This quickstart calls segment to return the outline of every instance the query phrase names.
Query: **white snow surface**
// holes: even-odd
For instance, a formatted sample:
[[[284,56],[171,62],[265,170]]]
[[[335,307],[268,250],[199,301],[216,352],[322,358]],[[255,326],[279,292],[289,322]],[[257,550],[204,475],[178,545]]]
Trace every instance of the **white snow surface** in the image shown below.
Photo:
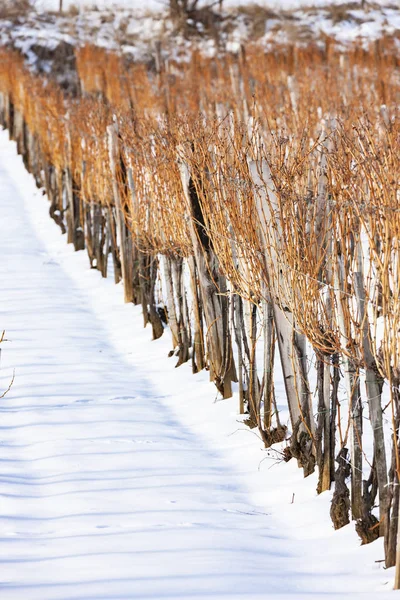
[[[315,6],[319,7],[323,6],[344,4],[346,0],[223,0],[223,6],[239,6],[256,4],[276,10],[291,10],[303,7]],[[136,9],[143,10],[144,6],[142,1],[138,0],[63,0],[63,6],[66,10],[72,7],[80,8],[97,6],[100,9],[119,8]],[[51,10],[55,11],[59,9],[59,0],[34,0],[34,6],[40,10]],[[166,8],[169,4],[168,0],[147,0],[146,4],[146,8],[155,9]],[[396,5],[396,0],[374,0],[369,4],[388,5]],[[202,0],[199,4],[208,5],[213,4],[213,0]],[[361,7],[361,0],[358,1]]]
[[[392,588],[393,570],[383,570],[382,540],[361,548],[352,524],[334,533],[329,517],[330,492],[317,496],[315,475],[304,480],[295,462],[276,462],[274,451],[266,452],[256,434],[243,426],[237,413],[237,399],[215,402],[215,389],[205,372],[192,376],[189,364],[174,370],[173,359],[166,357],[171,345],[168,330],[161,340],[152,343],[150,329],[144,329],[139,308],[123,304],[123,289],[89,268],[86,252],[74,253],[48,214],[48,203],[25,170],[7,133],[0,130],[0,329],[5,329],[7,341],[2,344],[0,391],[6,389],[15,370],[15,381],[0,405],[0,596],[2,600],[75,600],[194,599],[293,600],[362,598],[366,600],[383,600],[400,597]]]
[[[223,48],[234,53],[239,52],[242,45],[255,41],[268,49],[277,44],[294,43],[299,44],[308,43],[312,40],[322,42],[327,35],[341,45],[346,45],[354,42],[367,44],[384,36],[393,36],[396,41],[400,31],[400,0],[380,0],[376,2],[366,2],[363,8],[361,1],[348,3],[336,0],[225,0],[221,10],[217,2],[210,2],[216,12],[220,11],[222,20],[219,26],[219,45],[209,32],[204,34],[204,24],[198,21],[195,28],[204,35],[194,36],[188,39],[181,35],[168,15],[168,2],[164,0],[149,0],[145,3],[135,0],[82,0],[78,1],[64,0],[64,13],[60,15],[56,11],[59,5],[58,0],[33,0],[33,9],[17,18],[0,20],[0,45],[11,45],[21,50],[31,65],[47,73],[51,71],[51,59],[43,59],[41,48],[46,56],[62,42],[73,46],[89,42],[105,48],[121,52],[138,61],[149,61],[154,55],[154,44],[159,41],[165,58],[184,61],[195,48],[210,56],[218,54]],[[343,5],[336,15],[333,7],[339,4]],[[206,0],[200,0],[200,4],[211,4]],[[67,12],[74,5],[75,10]]]

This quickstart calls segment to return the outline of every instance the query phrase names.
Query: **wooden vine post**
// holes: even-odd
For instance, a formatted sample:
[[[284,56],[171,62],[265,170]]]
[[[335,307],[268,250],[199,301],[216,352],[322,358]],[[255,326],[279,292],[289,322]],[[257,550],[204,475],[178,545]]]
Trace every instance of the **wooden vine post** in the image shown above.
[[[210,377],[224,398],[230,398],[232,394],[232,381],[236,381],[236,373],[232,350],[231,342],[227,329],[224,325],[227,321],[228,315],[220,296],[220,291],[211,275],[210,268],[210,256],[202,241],[199,226],[198,217],[201,212],[199,201],[191,179],[188,167],[180,162],[181,181],[189,215],[190,215],[189,226],[197,270],[206,327],[207,348],[210,370]]]
[[[260,224],[260,233],[265,251],[265,257],[269,291],[271,298],[273,315],[283,375],[293,432],[292,447],[294,451],[293,455],[297,458],[306,476],[314,471],[315,459],[313,445],[314,422],[309,391],[307,372],[304,367],[304,345],[295,330],[294,314],[285,306],[285,298],[272,298],[274,279],[276,284],[279,279],[280,273],[278,253],[282,243],[279,220],[275,223],[278,203],[269,167],[266,161],[249,161],[250,174],[254,185],[257,212]]]
[[[126,303],[133,301],[133,276],[132,253],[132,247],[131,236],[128,234],[118,186],[117,175],[117,170],[119,165],[120,157],[119,143],[116,123],[107,127],[108,145],[110,166],[112,177],[112,183],[113,195],[116,208],[116,217],[118,234],[120,249],[120,256],[122,276],[124,288],[124,298]]]

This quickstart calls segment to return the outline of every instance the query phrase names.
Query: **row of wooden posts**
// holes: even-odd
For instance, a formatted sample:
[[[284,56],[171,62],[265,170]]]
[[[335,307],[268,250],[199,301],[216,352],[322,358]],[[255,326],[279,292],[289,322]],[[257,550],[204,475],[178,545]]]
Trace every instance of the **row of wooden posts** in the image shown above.
[[[235,232],[213,228],[212,219],[219,219],[218,213],[207,207],[204,199],[212,188],[210,168],[200,169],[193,154],[194,140],[178,151],[176,160],[180,183],[177,211],[184,211],[183,221],[191,252],[179,248],[157,253],[148,245],[138,220],[133,219],[139,199],[137,175],[129,159],[122,123],[117,116],[102,132],[107,140],[104,167],[111,179],[105,202],[90,196],[84,184],[86,163],[81,163],[78,178],[73,166],[72,144],[67,132],[66,142],[68,160],[62,165],[52,163],[43,148],[45,132],[31,131],[21,105],[15,103],[12,90],[0,90],[0,121],[15,141],[26,167],[33,175],[39,187],[45,188],[50,205],[50,214],[77,251],[86,249],[91,267],[107,277],[111,257],[115,282],[123,282],[125,301],[142,305],[144,325],[151,324],[154,340],[161,336],[168,323],[172,339],[171,356],[177,356],[176,367],[190,360],[194,373],[206,368],[222,397],[230,398],[237,383],[240,413],[247,413],[247,425],[257,428],[265,446],[284,441],[283,455],[286,461],[296,457],[306,476],[319,467],[318,492],[325,491],[335,484],[331,513],[335,528],[348,524],[351,513],[363,542],[373,541],[380,534],[385,536],[386,564],[391,567],[395,561],[399,501],[397,432],[400,400],[396,379],[390,379],[394,420],[391,468],[386,463],[382,401],[383,378],[366,324],[365,283],[361,268],[355,273],[354,298],[358,313],[361,349],[355,360],[350,347],[350,309],[346,307],[346,269],[361,246],[361,241],[346,231],[351,255],[347,264],[341,263],[346,243],[338,250],[332,233],[334,213],[328,187],[335,188],[327,176],[334,126],[318,148],[316,216],[310,221],[316,232],[314,239],[307,233],[319,274],[324,263],[324,282],[300,271],[299,276],[287,277],[283,268],[295,270],[296,260],[283,266],[288,215],[280,216],[287,200],[264,153],[249,157],[243,171],[252,190],[249,196],[258,226],[248,232],[250,251],[245,243],[246,229],[240,236]],[[367,398],[374,442],[373,464],[370,477],[363,481],[363,423],[360,365],[365,369]],[[313,305],[320,321],[312,326],[302,322],[300,295],[306,282],[317,304]],[[275,346],[278,350],[289,415],[288,422],[283,423],[278,408],[282,401],[275,393],[274,375],[276,371]],[[309,342],[313,346],[317,367],[317,411],[314,407],[306,349]],[[343,368],[349,407],[347,433],[342,436],[339,391]],[[240,278],[249,275],[251,261],[258,262],[262,277],[246,295],[240,287]],[[379,494],[379,521],[374,514],[374,502]],[[333,303],[336,307],[338,325],[333,327]],[[226,253],[234,264],[233,271],[227,265]],[[321,284],[328,285],[328,294],[321,294]],[[260,338],[262,342],[262,361],[258,360]],[[303,309],[309,320],[317,316]],[[339,451],[336,442],[338,425],[340,436]],[[351,453],[347,449],[348,431],[350,435]],[[351,495],[347,486],[349,475],[351,479]],[[288,289],[288,282],[292,282],[295,290]],[[389,365],[389,373],[398,373]],[[159,293],[160,278],[163,294]]]

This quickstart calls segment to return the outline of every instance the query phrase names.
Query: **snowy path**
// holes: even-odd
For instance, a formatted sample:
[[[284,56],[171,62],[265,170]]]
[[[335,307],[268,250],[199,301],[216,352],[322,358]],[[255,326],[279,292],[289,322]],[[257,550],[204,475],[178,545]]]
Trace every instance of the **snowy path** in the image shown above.
[[[353,533],[334,539],[360,552],[346,569],[346,549],[340,549],[344,564],[337,563],[327,551],[333,545],[307,532],[313,549],[306,554],[303,533],[290,539],[251,497],[241,476],[233,470],[221,447],[214,450],[209,437],[193,433],[196,418],[199,432],[211,418],[230,417],[231,429],[236,427],[232,402],[212,404],[212,390],[204,374],[193,378],[186,368],[175,370],[166,357],[168,339],[156,344],[149,342],[150,332],[141,329],[139,312],[121,302],[121,288],[101,279],[98,273],[88,270],[85,253],[74,254],[47,215],[46,201],[36,192],[5,132],[0,132],[0,325],[10,342],[2,344],[1,390],[5,389],[15,367],[15,384],[0,405],[0,595],[1,600],[200,599],[228,599],[295,598],[352,597],[361,590],[363,598],[393,598],[383,591],[381,573],[361,584],[370,567],[367,563],[355,573],[353,568],[371,555],[359,551]],[[259,478],[256,466],[261,454],[250,435],[253,454],[248,458]],[[179,420],[173,406],[180,402],[184,425]],[[291,497],[292,488],[283,486],[284,499]],[[334,586],[330,584],[331,573],[338,576]],[[292,516],[282,513],[289,527]],[[296,482],[301,478],[294,466]],[[272,488],[265,490],[274,498]]]

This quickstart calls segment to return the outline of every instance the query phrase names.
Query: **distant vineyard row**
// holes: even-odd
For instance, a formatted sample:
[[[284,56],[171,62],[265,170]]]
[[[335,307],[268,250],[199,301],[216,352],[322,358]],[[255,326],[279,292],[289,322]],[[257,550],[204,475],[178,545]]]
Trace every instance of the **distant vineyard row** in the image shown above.
[[[386,566],[395,565],[399,506],[400,332],[400,196],[399,57],[391,43],[382,41],[366,49],[355,46],[342,53],[335,46],[281,47],[268,54],[252,47],[237,57],[207,58],[195,53],[190,62],[179,64],[156,57],[153,65],[125,64],[121,57],[90,45],[76,51],[81,94],[72,98],[49,82],[30,73],[16,53],[2,51],[0,58],[0,115],[39,186],[45,187],[50,203],[50,213],[77,250],[87,249],[90,263],[106,277],[111,254],[115,281],[123,281],[126,301],[142,305],[145,325],[151,323],[154,338],[161,336],[168,321],[178,365],[191,360],[194,372],[206,368],[223,398],[232,396],[232,383],[238,383],[239,405],[249,427],[256,428],[266,446],[277,444],[285,460],[297,459],[306,476],[318,468],[318,493],[334,487],[331,515],[335,529],[353,520],[364,544],[384,535]],[[287,398],[275,393],[274,374],[281,368]],[[400,555],[398,551],[395,588],[400,587]]]

